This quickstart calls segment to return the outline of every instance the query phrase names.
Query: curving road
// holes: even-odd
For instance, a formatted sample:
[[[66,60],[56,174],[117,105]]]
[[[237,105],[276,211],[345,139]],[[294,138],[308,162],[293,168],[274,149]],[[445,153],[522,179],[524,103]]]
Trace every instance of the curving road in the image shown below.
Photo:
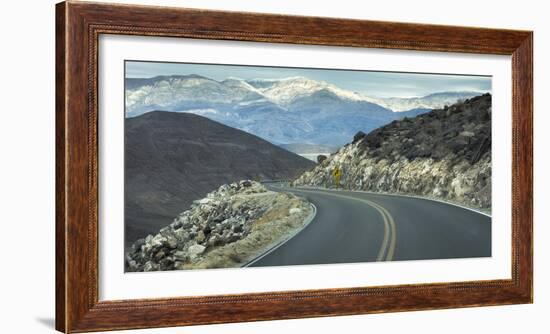
[[[482,257],[491,257],[491,217],[468,209],[440,202],[417,198],[349,191],[337,191],[308,188],[291,188],[280,185],[269,185],[270,190],[289,192],[305,197],[317,207],[317,213],[314,219],[305,229],[283,244],[253,261],[249,266],[268,266],[365,262]]]

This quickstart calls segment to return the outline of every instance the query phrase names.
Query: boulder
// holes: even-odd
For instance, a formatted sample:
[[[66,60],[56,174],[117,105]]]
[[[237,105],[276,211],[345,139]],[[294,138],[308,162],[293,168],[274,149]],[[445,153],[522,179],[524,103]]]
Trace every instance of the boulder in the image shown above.
[[[298,214],[302,212],[303,211],[299,208],[292,208],[289,210],[289,214],[293,215],[294,214]]]
[[[360,131],[358,132],[354,135],[352,143],[354,144],[366,137],[366,134],[362,131]]]
[[[244,180],[239,182],[240,187],[241,187],[245,188],[250,187],[252,186],[252,182],[248,180]]]
[[[174,254],[174,259],[177,261],[186,262],[189,258],[187,252],[181,251],[176,251]]]
[[[195,236],[195,240],[199,243],[203,243],[205,241],[206,237],[204,231],[205,230],[202,230],[198,232],[196,238]]]
[[[196,244],[189,247],[187,252],[189,256],[192,260],[195,259],[205,251],[206,247],[202,245]]]

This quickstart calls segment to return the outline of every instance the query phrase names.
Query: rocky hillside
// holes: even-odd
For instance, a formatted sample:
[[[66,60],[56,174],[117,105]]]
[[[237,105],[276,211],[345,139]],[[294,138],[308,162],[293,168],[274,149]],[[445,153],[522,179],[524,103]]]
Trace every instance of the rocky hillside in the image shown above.
[[[223,185],[203,198],[194,202],[189,210],[182,213],[169,225],[161,229],[157,234],[148,236],[135,242],[126,256],[126,267],[128,271],[149,271],[204,268],[217,268],[238,267],[258,256],[303,227],[312,213],[312,208],[306,200],[290,194],[269,191],[258,182],[247,180]]]
[[[253,135],[194,114],[156,111],[125,120],[125,238],[127,248],[135,241],[157,231],[171,222],[173,218],[196,199],[204,197],[207,193],[221,185],[244,179],[285,179],[294,178],[316,165],[310,161]]]
[[[491,202],[491,94],[485,94],[442,109],[437,109],[413,118],[408,118],[390,123],[367,134],[360,132],[354,138],[353,142],[345,146],[312,170],[305,173],[295,180],[294,185],[305,185],[327,187],[335,187],[331,173],[337,166],[343,173],[340,181],[343,188],[382,192],[409,194],[437,198],[459,203],[472,207],[490,210]]]

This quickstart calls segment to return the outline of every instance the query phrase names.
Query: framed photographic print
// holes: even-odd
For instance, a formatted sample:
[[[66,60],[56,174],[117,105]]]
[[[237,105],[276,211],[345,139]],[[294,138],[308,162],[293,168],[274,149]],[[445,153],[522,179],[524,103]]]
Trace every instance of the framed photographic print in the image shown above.
[[[65,332],[108,330],[510,304],[532,303],[532,32],[523,31],[429,25],[78,2],[68,1],[57,5],[56,152],[56,329]]]

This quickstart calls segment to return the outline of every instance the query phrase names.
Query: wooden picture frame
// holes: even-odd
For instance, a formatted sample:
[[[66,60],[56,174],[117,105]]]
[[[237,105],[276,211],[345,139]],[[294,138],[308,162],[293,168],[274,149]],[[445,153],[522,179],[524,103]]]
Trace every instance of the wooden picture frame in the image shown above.
[[[57,5],[56,12],[56,329],[65,332],[79,332],[265,320],[496,305],[531,303],[533,299],[532,201],[533,167],[533,32],[524,31],[307,17],[155,7],[106,4],[66,1]],[[98,37],[103,34],[180,37],[206,39],[251,41],[355,47],[507,55],[512,56],[512,208],[512,244],[511,279],[388,286],[346,288],[192,297],[113,301],[98,301],[98,79]]]

